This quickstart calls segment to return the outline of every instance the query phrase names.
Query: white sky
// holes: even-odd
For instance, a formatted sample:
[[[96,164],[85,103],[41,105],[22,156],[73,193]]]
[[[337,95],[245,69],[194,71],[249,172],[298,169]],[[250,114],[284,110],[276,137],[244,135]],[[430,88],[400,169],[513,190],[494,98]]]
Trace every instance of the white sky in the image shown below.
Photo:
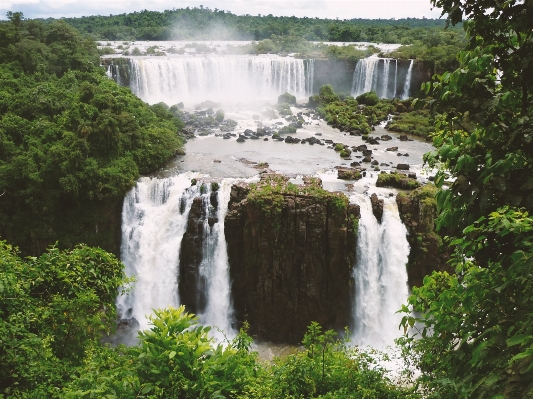
[[[238,15],[248,14],[255,15],[260,14],[264,15],[309,17],[349,19],[354,18],[385,19],[398,18],[438,18],[441,10],[435,9],[431,10],[430,0],[263,0],[152,0],[12,0],[0,0],[0,19],[4,19],[7,11],[22,11],[27,18],[68,17],[76,17],[92,15],[105,15],[126,13],[145,9],[153,11],[162,11],[166,9],[204,6],[213,9],[217,8],[231,12]]]

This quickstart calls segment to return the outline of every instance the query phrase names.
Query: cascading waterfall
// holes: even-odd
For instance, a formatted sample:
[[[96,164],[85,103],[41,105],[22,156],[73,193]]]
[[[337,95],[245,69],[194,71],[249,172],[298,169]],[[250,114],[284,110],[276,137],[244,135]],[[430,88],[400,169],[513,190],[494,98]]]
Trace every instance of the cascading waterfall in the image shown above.
[[[378,75],[377,71],[380,58],[376,57],[370,57],[368,58],[362,59],[357,62],[354,72],[351,92],[353,96],[357,96],[364,93],[377,89],[377,79]]]
[[[410,63],[407,73],[406,78],[406,82],[404,86],[404,90],[401,97],[402,99],[406,99],[409,98],[410,94],[410,87],[412,72],[413,67],[414,63],[414,60],[411,60]]]
[[[288,57],[266,56],[183,56],[185,57],[146,58],[130,59],[131,79],[130,88],[137,96],[149,103],[165,102],[171,104],[181,101],[201,101],[208,99],[215,101],[244,101],[269,99],[286,91],[300,98],[312,94],[312,80],[308,77],[313,71],[313,62],[308,63],[307,75],[304,60]]]
[[[389,98],[388,92],[389,72],[390,63],[390,59],[386,58],[388,59],[384,59],[384,71],[383,76],[384,74],[384,80],[383,78],[384,83],[380,86],[382,86],[381,98]]]
[[[145,329],[149,326],[146,317],[152,313],[152,309],[179,305],[177,281],[178,265],[181,240],[187,225],[187,220],[193,197],[197,195],[197,187],[190,187],[190,180],[184,174],[166,179],[141,178],[136,185],[127,195],[124,200],[122,218],[122,234],[121,259],[125,266],[126,275],[136,279],[130,293],[117,297],[117,309],[121,319],[136,319],[141,329]]]
[[[399,217],[395,199],[384,199],[384,210],[381,225],[373,214],[370,199],[366,196],[359,195],[351,198],[360,205],[361,215],[358,231],[357,254],[356,266],[354,270],[355,287],[354,316],[354,342],[359,345],[371,345],[379,348],[383,348],[394,343],[394,339],[400,335],[398,328],[402,316],[396,313],[406,301],[408,296],[408,278],[406,268],[409,252],[409,247],[406,237],[407,231]]]
[[[198,271],[205,284],[206,292],[199,292],[206,300],[204,313],[199,315],[203,324],[216,326],[225,332],[226,336],[231,337],[235,335],[231,326],[232,308],[230,300],[229,270],[224,229],[224,222],[231,190],[231,179],[222,180],[218,192],[218,209],[214,211],[209,199],[211,194],[209,186],[199,184],[191,186],[190,176],[183,174],[165,179],[149,178],[141,178],[136,186],[125,198],[123,208],[121,260],[125,263],[127,276],[136,278],[132,289],[128,294],[117,297],[117,309],[121,319],[135,319],[139,324],[140,329],[148,329],[148,321],[146,317],[152,313],[152,309],[180,305],[178,292],[180,249],[194,198],[201,197],[205,215],[204,236],[202,242],[202,261]],[[222,335],[215,331],[215,337],[222,339]]]
[[[410,65],[406,73],[404,81],[403,74],[399,80],[399,69],[398,60],[395,58],[394,78],[391,77],[391,59],[372,56],[358,61],[354,70],[351,93],[354,97],[370,91],[374,91],[382,98],[389,98],[400,97],[404,99],[408,98],[410,94],[410,89],[414,60],[410,60]]]
[[[217,222],[209,229],[203,230],[209,233],[205,240],[205,246],[204,257],[201,267],[201,273],[203,273],[207,282],[207,303],[204,314],[200,316],[203,324],[207,325],[216,326],[225,332],[228,337],[233,337],[235,334],[231,325],[232,314],[228,257],[227,252],[227,246],[224,233],[224,223],[230,197],[232,180],[228,179],[223,179],[218,190],[218,201]],[[214,332],[215,337],[222,339],[218,332]]]

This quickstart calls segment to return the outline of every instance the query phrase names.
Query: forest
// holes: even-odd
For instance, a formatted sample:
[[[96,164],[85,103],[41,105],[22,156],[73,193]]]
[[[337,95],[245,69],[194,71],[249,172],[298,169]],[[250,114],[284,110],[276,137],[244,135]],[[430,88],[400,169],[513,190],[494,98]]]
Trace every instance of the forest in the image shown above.
[[[176,113],[160,104],[150,106],[106,77],[100,65],[96,43],[66,22],[76,24],[86,34],[91,19],[48,21],[25,20],[23,14],[11,11],[0,25],[0,232],[0,295],[0,398],[225,398],[496,399],[533,398],[533,144],[533,1],[431,0],[432,5],[441,7],[450,27],[463,24],[467,43],[457,55],[456,66],[423,84],[424,97],[412,100],[411,107],[431,114],[434,151],[425,154],[425,163],[436,170],[437,228],[450,255],[450,272],[435,272],[425,277],[422,287],[415,287],[402,310],[404,336],[398,340],[405,363],[418,371],[392,380],[377,362],[382,354],[353,347],[342,337],[312,322],[297,352],[269,363],[260,361],[244,326],[236,338],[219,345],[209,338],[209,330],[183,308],[158,309],[151,318],[151,329],[139,332],[139,345],[127,347],[105,345],[100,338],[116,328],[114,300],[119,290],[127,290],[132,281],[125,276],[121,261],[106,250],[117,253],[117,248],[106,248],[109,236],[92,233],[111,207],[118,207],[139,176],[160,169],[183,145],[183,125]],[[348,111],[356,102],[340,98],[327,88],[311,99],[324,115],[340,125],[366,130],[365,119]],[[171,21],[174,13],[143,13],[149,24],[137,26],[127,16],[95,17],[94,27],[104,32],[112,18],[131,22],[115,25],[137,38],[137,29],[168,28],[162,14]],[[266,17],[266,24],[249,29],[259,17],[244,16],[234,31],[264,38],[281,32],[270,30],[277,18]],[[355,25],[342,20],[351,41],[373,27],[388,27],[389,21]],[[317,23],[326,30],[307,31],[303,22],[293,21],[304,39],[330,38],[329,21]],[[385,110],[379,109],[370,93],[356,100],[373,108],[377,119]],[[219,10],[193,9],[192,15],[229,15]]]

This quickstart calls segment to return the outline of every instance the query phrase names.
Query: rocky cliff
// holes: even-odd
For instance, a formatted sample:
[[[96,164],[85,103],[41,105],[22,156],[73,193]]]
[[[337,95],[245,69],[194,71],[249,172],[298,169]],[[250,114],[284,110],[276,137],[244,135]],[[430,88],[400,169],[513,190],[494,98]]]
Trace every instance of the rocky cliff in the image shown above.
[[[410,192],[401,192],[397,195],[396,200],[401,219],[408,231],[408,239],[410,246],[410,250],[408,266],[408,274],[410,287],[422,285],[424,276],[430,274],[435,270],[450,270],[446,263],[448,259],[448,254],[441,249],[442,241],[440,237],[435,231],[435,221],[437,206],[435,196],[436,189],[434,185],[429,184]]]
[[[263,176],[258,184],[237,183],[233,186],[228,211],[225,222],[225,229],[236,320],[240,323],[246,320],[250,323],[250,332],[256,339],[274,342],[299,343],[311,321],[317,321],[326,329],[340,329],[351,324],[353,287],[352,270],[355,254],[357,221],[359,217],[359,206],[349,204],[345,195],[322,190],[320,179],[307,179],[302,187],[289,183],[284,176],[268,174]]]

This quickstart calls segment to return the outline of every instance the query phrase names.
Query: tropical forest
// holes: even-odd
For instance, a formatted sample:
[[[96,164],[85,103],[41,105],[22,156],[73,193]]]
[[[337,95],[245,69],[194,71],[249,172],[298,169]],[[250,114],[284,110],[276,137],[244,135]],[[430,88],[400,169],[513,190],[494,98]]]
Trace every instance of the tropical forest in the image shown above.
[[[57,18],[30,18],[13,9],[0,22],[0,399],[132,398],[455,399],[533,399],[533,0],[426,0],[443,12],[441,18],[343,19],[238,14],[202,6],[106,15]]]

